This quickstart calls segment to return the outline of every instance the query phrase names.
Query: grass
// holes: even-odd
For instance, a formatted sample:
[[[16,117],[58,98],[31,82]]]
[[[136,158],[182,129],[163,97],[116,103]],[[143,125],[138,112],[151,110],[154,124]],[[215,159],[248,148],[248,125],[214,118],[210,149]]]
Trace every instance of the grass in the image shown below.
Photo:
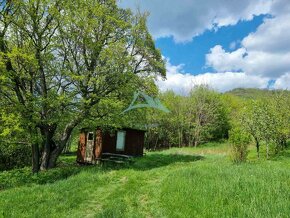
[[[59,168],[32,176],[27,168],[0,173],[0,217],[149,217],[289,217],[290,211],[290,166],[289,151],[279,158],[271,160],[256,160],[254,152],[251,150],[249,163],[237,165],[232,164],[228,157],[228,145],[211,143],[198,148],[175,148],[158,152],[151,152],[142,158],[138,158],[132,165],[125,165],[86,166],[80,167],[74,163],[75,155],[62,156]]]

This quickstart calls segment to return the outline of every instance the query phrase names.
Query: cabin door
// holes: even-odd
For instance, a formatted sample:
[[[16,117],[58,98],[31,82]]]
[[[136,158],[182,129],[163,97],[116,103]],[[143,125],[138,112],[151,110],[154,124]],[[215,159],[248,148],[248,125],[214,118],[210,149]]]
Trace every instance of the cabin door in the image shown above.
[[[87,135],[87,142],[85,156],[85,162],[93,162],[93,156],[94,140],[94,134],[93,132],[89,132]]]

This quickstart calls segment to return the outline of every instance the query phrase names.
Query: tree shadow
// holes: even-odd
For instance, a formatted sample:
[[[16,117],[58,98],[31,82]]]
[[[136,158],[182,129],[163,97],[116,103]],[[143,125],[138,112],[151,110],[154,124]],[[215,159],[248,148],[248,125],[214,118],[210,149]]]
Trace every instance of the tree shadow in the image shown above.
[[[167,166],[172,164],[179,163],[188,163],[193,162],[204,159],[204,156],[194,155],[170,154],[166,154],[154,153],[156,154],[151,154],[141,157],[135,157],[132,163],[128,162],[122,163],[123,164],[106,163],[103,165],[103,169],[110,170],[115,169],[113,170],[120,169],[130,169],[144,171]]]
[[[172,164],[179,163],[188,163],[193,162],[204,159],[204,157],[199,155],[191,155],[173,154],[152,154],[139,158],[138,159],[138,160],[132,164],[130,168],[138,170],[150,170],[156,168],[164,167]]]
[[[75,151],[69,151],[71,152],[66,152],[61,155],[63,156],[74,156],[78,153]]]
[[[280,161],[284,159],[289,159],[290,157],[290,146],[288,146],[288,147],[281,151],[277,154],[270,159],[277,161]]]
[[[7,189],[23,186],[50,184],[63,180],[67,179],[80,173],[86,171],[90,173],[107,172],[114,170],[130,169],[144,171],[167,166],[172,164],[179,163],[188,163],[204,159],[204,156],[191,155],[173,154],[169,154],[151,153],[142,157],[134,158],[133,162],[125,162],[120,164],[114,163],[105,163],[98,165],[80,165],[76,163],[76,157],[75,153],[62,155],[62,156],[56,168],[36,174],[32,174],[29,167],[18,169],[8,171],[0,172],[0,191]]]

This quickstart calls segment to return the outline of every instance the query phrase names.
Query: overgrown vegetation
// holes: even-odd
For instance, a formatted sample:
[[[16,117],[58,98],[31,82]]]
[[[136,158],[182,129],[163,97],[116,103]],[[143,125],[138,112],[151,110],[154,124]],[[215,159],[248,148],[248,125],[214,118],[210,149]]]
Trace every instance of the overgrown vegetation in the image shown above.
[[[244,162],[247,160],[248,151],[248,147],[250,143],[251,139],[250,140],[250,135],[242,129],[237,127],[234,128],[229,131],[229,140],[231,147],[231,153],[232,159],[235,163],[239,163]]]
[[[9,170],[15,168],[20,168],[31,165],[31,149],[29,145],[20,143],[16,143],[6,142],[0,141],[0,171],[5,170]]]
[[[16,170],[0,173],[1,188],[0,195],[0,217],[82,217],[86,216],[93,217],[223,217],[287,217],[290,213],[290,188],[289,183],[290,173],[289,150],[285,150],[283,155],[275,160],[264,160],[265,149],[261,147],[261,157],[258,161],[255,156],[255,147],[251,145],[249,155],[250,161],[241,165],[234,165],[228,158],[230,146],[226,144],[211,143],[197,147],[175,148],[158,152],[150,152],[145,156],[136,160],[132,165],[119,166],[113,165],[75,167],[75,156],[62,156],[58,168],[32,175],[27,168],[22,171]]]
[[[290,137],[290,91],[276,91],[258,91],[256,96],[253,88],[248,90],[253,98],[249,98],[244,88],[242,94],[237,94],[238,89],[234,92],[236,95],[229,93],[222,94],[218,93],[206,86],[195,86],[189,96],[179,96],[170,91],[159,95],[166,106],[171,110],[171,114],[165,114],[157,111],[153,111],[148,115],[149,129],[147,136],[147,146],[149,149],[166,148],[173,146],[183,147],[184,146],[195,146],[210,141],[227,140],[229,131],[231,131],[234,139],[233,145],[240,156],[243,162],[246,158],[246,147],[251,141],[255,143],[258,157],[260,156],[260,151],[261,147],[265,147],[267,151],[266,154],[267,158],[277,155],[287,147],[287,141]],[[247,134],[247,143],[244,141]],[[266,94],[261,98],[262,92]],[[239,128],[239,133],[235,131]],[[244,99],[243,95],[247,96]]]
[[[170,91],[160,95],[162,102],[168,107],[171,112],[169,115],[158,111],[151,111],[148,115],[148,120],[149,130],[147,136],[147,147],[153,149],[164,147],[166,148],[174,146],[182,147],[183,146],[197,146],[205,142],[225,139],[227,136],[229,128],[228,111],[225,102],[222,101],[222,94],[218,93],[206,86],[197,86],[192,89],[189,96],[180,96]]]

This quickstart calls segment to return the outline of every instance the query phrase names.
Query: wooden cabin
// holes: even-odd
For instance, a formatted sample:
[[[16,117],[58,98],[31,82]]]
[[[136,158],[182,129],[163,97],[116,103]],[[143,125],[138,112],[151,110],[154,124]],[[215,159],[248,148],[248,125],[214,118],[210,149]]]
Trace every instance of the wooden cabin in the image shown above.
[[[77,162],[82,163],[95,163],[96,159],[102,158],[102,154],[106,154],[125,155],[134,157],[139,156],[143,156],[144,141],[145,131],[136,129],[129,128],[125,128],[112,131],[107,130],[103,130],[99,128],[95,130],[87,129],[81,129],[80,133],[78,149],[77,154]]]

